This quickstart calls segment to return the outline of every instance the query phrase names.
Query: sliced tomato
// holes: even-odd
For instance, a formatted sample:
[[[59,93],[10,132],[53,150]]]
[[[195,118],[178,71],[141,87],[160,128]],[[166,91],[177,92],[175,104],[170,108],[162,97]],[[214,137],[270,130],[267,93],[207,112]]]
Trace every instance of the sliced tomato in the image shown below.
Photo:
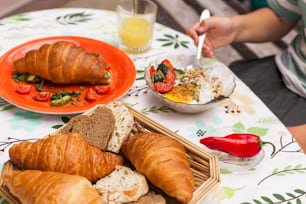
[[[35,99],[38,101],[48,101],[50,98],[50,92],[36,92],[35,95]]]
[[[166,75],[164,82],[172,82],[170,83],[175,82],[176,78],[176,74],[174,70],[169,70]]]
[[[92,88],[96,91],[96,93],[100,95],[107,94],[110,90],[110,86],[104,85],[97,85]]]
[[[158,83],[154,83],[154,89],[160,93],[166,93],[170,91],[174,88],[174,84],[176,83],[173,82],[156,82]]]
[[[32,86],[28,84],[19,84],[18,86],[17,84],[16,91],[20,94],[29,94],[31,92]]]
[[[169,66],[167,67],[171,70],[174,70],[174,66],[172,64],[168,59],[164,59],[161,63],[161,64],[165,64],[167,66]]]
[[[89,101],[95,101],[97,99],[97,95],[96,91],[92,88],[90,88],[87,93],[86,96],[86,100]]]
[[[154,66],[151,66],[149,71],[150,73],[150,77],[152,78],[156,72],[156,70]]]

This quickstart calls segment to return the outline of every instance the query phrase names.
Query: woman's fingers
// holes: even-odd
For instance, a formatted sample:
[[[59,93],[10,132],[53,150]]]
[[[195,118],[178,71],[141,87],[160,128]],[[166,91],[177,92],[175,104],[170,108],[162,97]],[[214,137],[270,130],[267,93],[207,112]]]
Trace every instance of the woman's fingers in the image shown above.
[[[202,53],[203,57],[208,57],[209,58],[214,57],[214,55],[213,51],[211,47],[205,43],[204,44],[202,48]]]
[[[203,34],[208,28],[209,27],[206,22],[202,21],[203,22],[199,22],[190,27],[186,32],[186,34],[192,38],[194,42],[194,43],[197,47],[199,39],[199,35]],[[207,37],[202,48],[202,55],[205,57],[212,57],[214,56],[214,52],[213,54],[211,43],[209,43],[209,39],[208,41]]]
[[[197,23],[195,24],[187,30],[186,34],[192,38],[194,42],[195,45],[199,44],[198,43],[198,36],[199,38],[197,31],[196,32],[198,25],[199,27],[199,23]]]

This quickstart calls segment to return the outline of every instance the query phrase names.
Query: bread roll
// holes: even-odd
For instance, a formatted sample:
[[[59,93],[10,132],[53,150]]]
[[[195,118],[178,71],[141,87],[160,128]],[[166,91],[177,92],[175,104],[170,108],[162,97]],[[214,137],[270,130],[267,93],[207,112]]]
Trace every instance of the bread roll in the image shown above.
[[[98,193],[89,181],[85,178],[80,176],[61,173],[55,172],[41,171],[35,170],[26,170],[24,171],[13,171],[2,175],[3,181],[5,185],[9,188],[10,192],[20,200],[24,204],[69,204],[82,203],[101,204],[103,203]]]
[[[176,140],[164,135],[155,133],[142,133],[137,135],[129,137],[129,139],[123,144],[122,149],[125,156],[135,167],[137,171],[145,175],[149,181],[168,195],[175,198],[179,201],[185,203],[189,202],[192,198],[194,190],[194,179],[192,170],[189,166],[189,162],[183,145]]]

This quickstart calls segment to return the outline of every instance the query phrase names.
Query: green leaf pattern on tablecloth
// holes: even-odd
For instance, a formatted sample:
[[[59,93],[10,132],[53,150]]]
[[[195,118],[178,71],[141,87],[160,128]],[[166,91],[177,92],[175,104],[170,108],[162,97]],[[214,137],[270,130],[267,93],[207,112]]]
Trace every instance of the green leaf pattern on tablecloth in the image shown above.
[[[137,70],[136,73],[137,75],[136,80],[144,80],[144,70]]]
[[[148,115],[150,113],[157,113],[162,112],[166,113],[168,112],[172,112],[174,111],[167,106],[151,106],[153,107],[144,108],[141,110],[141,114],[142,112],[143,114]]]
[[[268,130],[267,128],[257,127],[255,126],[246,128],[241,122],[238,122],[232,126],[232,128],[233,132],[240,133],[247,133],[254,134],[260,136],[265,136]]]
[[[220,168],[220,173],[223,174],[229,174],[233,173],[230,169],[222,168]]]
[[[239,188],[234,189],[234,188],[227,186],[223,186],[224,191],[226,195],[227,200],[228,199],[232,199],[230,198],[234,197],[236,191],[238,191],[244,188],[244,186]]]
[[[267,125],[273,125],[281,123],[279,119],[275,117],[265,117],[263,118],[262,118],[257,122],[258,124]]]
[[[0,111],[5,111],[10,110],[16,108],[14,105],[10,104],[1,98],[0,99]]]
[[[53,129],[58,129],[62,127],[64,125],[69,122],[70,118],[66,117],[67,116],[62,116],[61,118],[64,124],[60,124],[52,126]]]
[[[266,180],[274,176],[284,176],[296,174],[306,174],[306,167],[301,164],[298,164],[294,166],[290,165],[288,165],[281,170],[280,170],[277,168],[274,169],[271,174],[265,177],[260,181],[259,180],[258,185],[260,185]]]
[[[58,16],[56,19],[57,22],[63,25],[77,25],[77,24],[86,22],[92,19],[90,17],[94,14],[87,14],[84,12],[78,12],[76,13],[72,13],[61,16]]]
[[[32,19],[28,17],[24,14],[18,14],[16,15],[10,16],[5,19],[5,21],[1,21],[0,24],[1,25],[5,25],[7,23],[14,24],[12,23],[17,23],[21,21],[29,21]]]
[[[32,19],[28,17],[25,16],[27,15],[21,14],[16,14],[18,15],[14,15],[10,17],[8,17],[9,20],[18,21],[29,21]]]
[[[40,120],[42,117],[42,115],[29,111],[26,111],[22,112],[18,112],[13,114],[13,118],[8,120],[9,123],[12,129],[18,130],[19,129],[23,129],[26,131],[31,132],[34,128],[40,124]]]
[[[10,104],[5,104],[7,105],[0,105],[1,108],[0,111],[5,111],[10,110],[16,108],[15,106]]]
[[[227,199],[229,199],[233,197],[234,196],[234,192],[235,192],[232,188],[228,187],[224,186],[226,187],[223,187],[226,194]]]
[[[306,196],[306,192],[304,190],[300,189],[295,189],[294,192],[286,192],[285,194],[275,193],[274,193],[268,197],[269,196],[261,196],[260,199],[253,199],[253,202],[243,202],[240,204],[265,204],[269,203],[270,204],[292,204],[294,203],[298,204],[302,204],[300,197],[301,198]]]
[[[174,49],[178,49],[180,47],[188,48],[189,43],[191,42],[187,41],[178,39],[180,38],[180,35],[176,34],[177,35],[165,34],[164,33],[163,38],[159,38],[155,40],[162,42],[162,46],[164,47],[173,46]]]

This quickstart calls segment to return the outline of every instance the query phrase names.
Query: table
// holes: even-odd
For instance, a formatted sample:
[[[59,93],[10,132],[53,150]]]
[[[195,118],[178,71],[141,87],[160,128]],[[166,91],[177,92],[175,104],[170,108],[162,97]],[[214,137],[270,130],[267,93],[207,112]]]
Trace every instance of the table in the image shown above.
[[[203,200],[202,204],[221,203],[225,204],[250,203],[306,203],[306,157],[298,145],[281,122],[242,81],[237,78],[237,86],[232,96],[220,105],[200,114],[189,115],[173,112],[156,98],[149,90],[143,78],[143,71],[150,61],[168,54],[192,54],[196,52],[192,40],[184,34],[176,31],[160,24],[156,24],[154,28],[154,38],[152,48],[149,52],[137,55],[129,55],[137,67],[137,79],[126,95],[119,99],[156,121],[166,126],[173,131],[185,137],[200,147],[205,148],[198,142],[202,137],[218,133],[223,134],[233,128],[240,131],[258,134],[264,140],[271,142],[276,146],[276,152],[271,156],[271,148],[264,146],[264,159],[257,165],[250,168],[234,168],[223,162],[220,163],[221,179],[220,186]],[[33,39],[58,35],[67,35],[82,36],[97,39],[108,43],[117,46],[116,17],[115,13],[111,11],[91,9],[74,8],[54,9],[25,13],[5,18],[0,21],[0,55],[20,44]],[[0,98],[1,148],[2,152],[0,158],[1,166],[8,158],[8,149],[10,144],[23,139],[29,139],[41,137],[53,132],[57,126],[64,124],[65,117],[69,116],[41,114],[21,109],[11,105]],[[217,59],[208,59],[207,63],[221,64]]]

